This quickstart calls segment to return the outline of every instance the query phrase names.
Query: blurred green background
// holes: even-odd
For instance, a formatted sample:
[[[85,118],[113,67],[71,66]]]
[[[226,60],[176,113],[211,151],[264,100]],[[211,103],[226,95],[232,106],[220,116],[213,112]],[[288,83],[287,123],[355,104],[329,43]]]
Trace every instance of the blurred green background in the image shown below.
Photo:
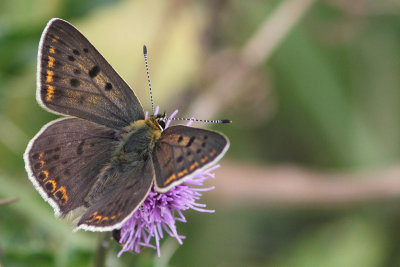
[[[105,260],[108,266],[400,266],[400,172],[397,168],[400,152],[400,1],[330,0],[243,1],[237,0],[206,1],[158,0],[141,1],[125,0],[114,1],[68,0],[60,1],[0,0],[0,200],[18,196],[18,202],[0,206],[0,266],[92,266],[99,237],[97,233],[83,232],[72,233],[72,224],[54,217],[51,207],[42,200],[27,177],[22,156],[28,142],[44,124],[58,117],[41,109],[35,101],[37,47],[41,33],[50,17],[59,17],[70,21],[84,34],[134,90],[146,110],[151,110],[142,52],[143,43],[148,46],[153,93],[156,104],[168,113],[179,109],[182,116],[206,119],[230,118],[234,123],[230,125],[196,125],[218,129],[230,138],[231,148],[217,172],[217,188],[199,201],[216,210],[216,214],[186,213],[188,223],[178,223],[178,232],[187,237],[181,247],[171,238],[162,243],[162,257],[158,259],[153,249],[144,249],[140,255],[125,253],[119,260],[116,255],[120,247],[113,242]],[[291,176],[304,178],[306,195],[299,185],[291,182]],[[265,188],[258,186],[266,181],[280,181],[279,185],[270,182]],[[319,185],[331,185],[324,191],[319,191]],[[282,192],[281,184],[291,189]],[[238,183],[243,190],[233,190]],[[256,175],[246,175],[257,169]],[[346,189],[343,196],[338,189]]]

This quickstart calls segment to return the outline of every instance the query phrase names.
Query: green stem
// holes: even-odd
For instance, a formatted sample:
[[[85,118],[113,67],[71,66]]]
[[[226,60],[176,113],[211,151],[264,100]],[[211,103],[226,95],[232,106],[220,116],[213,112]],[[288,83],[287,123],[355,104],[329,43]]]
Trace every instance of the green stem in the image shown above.
[[[94,263],[94,267],[104,267],[108,250],[110,246],[109,241],[110,243],[111,232],[103,232],[98,234],[98,242],[95,254]]]

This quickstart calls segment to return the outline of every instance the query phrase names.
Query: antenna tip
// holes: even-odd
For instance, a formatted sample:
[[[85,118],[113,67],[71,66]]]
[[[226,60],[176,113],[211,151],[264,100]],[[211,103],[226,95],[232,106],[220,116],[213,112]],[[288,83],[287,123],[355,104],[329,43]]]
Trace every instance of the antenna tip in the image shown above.
[[[146,55],[147,53],[147,48],[145,44],[143,47],[143,54]]]
[[[221,123],[232,123],[232,120],[221,120]]]

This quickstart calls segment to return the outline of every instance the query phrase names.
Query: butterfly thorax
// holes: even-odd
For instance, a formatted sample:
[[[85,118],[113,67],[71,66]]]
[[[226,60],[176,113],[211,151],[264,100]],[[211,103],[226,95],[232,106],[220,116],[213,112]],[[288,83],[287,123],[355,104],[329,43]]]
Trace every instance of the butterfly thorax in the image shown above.
[[[138,161],[143,162],[153,151],[155,145],[158,139],[160,138],[162,130],[157,118],[150,116],[148,119],[135,121],[128,126],[124,128],[121,134],[122,139],[119,146],[114,154],[113,159],[114,163],[119,165],[123,165],[127,164],[128,166],[132,164],[136,165]]]

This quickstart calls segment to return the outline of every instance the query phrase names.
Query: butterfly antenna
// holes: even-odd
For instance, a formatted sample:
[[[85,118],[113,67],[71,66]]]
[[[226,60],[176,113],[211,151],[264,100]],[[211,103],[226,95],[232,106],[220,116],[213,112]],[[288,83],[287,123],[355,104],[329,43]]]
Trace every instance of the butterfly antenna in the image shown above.
[[[145,63],[146,71],[148,82],[148,84],[150,92],[150,98],[152,107],[152,111],[154,115],[155,113],[154,104],[153,100],[151,84],[150,79],[148,63],[147,50],[147,48],[145,44],[143,47],[143,51]]]
[[[192,118],[188,119],[190,118],[178,118],[174,117],[172,118],[167,118],[167,120],[178,120],[193,121],[197,122],[212,123],[222,124],[225,123],[232,123],[232,121],[230,120],[205,120]]]

